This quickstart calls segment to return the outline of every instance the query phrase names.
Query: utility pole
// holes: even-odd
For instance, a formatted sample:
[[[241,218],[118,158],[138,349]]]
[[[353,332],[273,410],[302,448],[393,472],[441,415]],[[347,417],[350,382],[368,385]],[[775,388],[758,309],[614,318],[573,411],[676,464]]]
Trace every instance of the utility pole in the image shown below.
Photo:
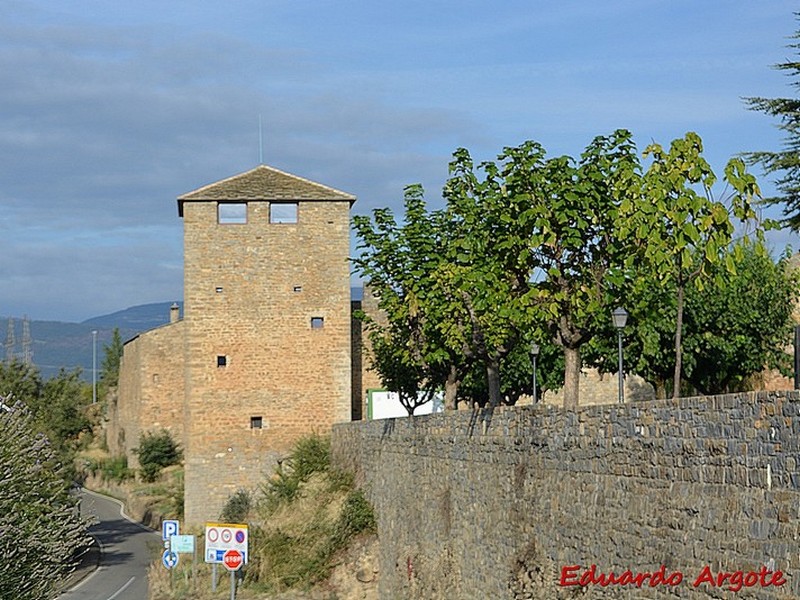
[[[13,362],[14,358],[15,337],[14,330],[14,322],[13,318],[9,317],[8,321],[7,336],[5,346],[5,361],[9,364]]]
[[[33,342],[30,330],[30,321],[26,314],[23,318],[22,356],[23,363],[28,366],[33,366]]]
[[[92,387],[93,399],[92,403],[95,404],[97,400],[97,381],[96,356],[97,334],[97,330],[92,330],[93,348],[93,355],[92,378]]]

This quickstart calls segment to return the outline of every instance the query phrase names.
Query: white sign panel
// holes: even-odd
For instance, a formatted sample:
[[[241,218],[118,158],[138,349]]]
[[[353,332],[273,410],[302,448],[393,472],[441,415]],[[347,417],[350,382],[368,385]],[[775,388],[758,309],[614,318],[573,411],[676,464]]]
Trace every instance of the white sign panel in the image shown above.
[[[407,417],[408,413],[400,401],[397,393],[384,390],[368,390],[367,412],[369,420],[390,418]],[[414,416],[442,412],[443,408],[443,395],[437,392],[430,401],[416,408],[414,412]]]
[[[204,554],[206,563],[223,563],[223,556],[227,550],[237,550],[242,553],[243,563],[247,563],[248,551],[248,526],[244,524],[232,524],[206,523],[205,530],[205,550]]]

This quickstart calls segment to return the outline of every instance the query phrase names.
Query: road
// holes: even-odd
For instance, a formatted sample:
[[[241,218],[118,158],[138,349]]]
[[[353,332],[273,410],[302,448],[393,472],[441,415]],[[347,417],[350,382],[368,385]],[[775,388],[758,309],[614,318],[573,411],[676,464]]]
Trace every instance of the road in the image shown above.
[[[81,495],[81,512],[86,516],[95,516],[99,522],[90,528],[90,533],[99,543],[101,552],[99,568],[71,589],[60,596],[58,600],[145,600],[148,596],[147,568],[151,557],[161,545],[161,539],[159,534],[127,518],[122,510],[121,502],[84,490]]]

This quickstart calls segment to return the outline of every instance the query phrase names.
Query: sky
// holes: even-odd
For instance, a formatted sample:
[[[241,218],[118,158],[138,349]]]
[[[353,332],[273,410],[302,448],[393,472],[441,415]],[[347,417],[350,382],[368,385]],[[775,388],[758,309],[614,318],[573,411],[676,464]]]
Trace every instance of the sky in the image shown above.
[[[3,0],[0,46],[0,315],[45,320],[80,321],[134,305],[182,299],[182,225],[175,200],[179,195],[264,163],[356,195],[355,215],[388,205],[400,212],[404,185],[422,183],[431,206],[438,207],[452,151],[466,146],[477,161],[495,158],[505,147],[536,139],[553,155],[578,155],[594,137],[625,127],[633,132],[640,150],[653,140],[663,144],[694,130],[704,139],[705,155],[720,175],[727,159],[744,151],[780,149],[781,135],[773,118],[747,110],[741,98],[793,96],[792,80],[770,66],[795,56],[786,46],[797,27],[794,1],[598,0],[417,1],[387,2],[257,0],[134,0]],[[785,231],[771,233],[773,248],[800,247],[797,236]],[[768,178],[759,178],[765,194],[775,190]]]

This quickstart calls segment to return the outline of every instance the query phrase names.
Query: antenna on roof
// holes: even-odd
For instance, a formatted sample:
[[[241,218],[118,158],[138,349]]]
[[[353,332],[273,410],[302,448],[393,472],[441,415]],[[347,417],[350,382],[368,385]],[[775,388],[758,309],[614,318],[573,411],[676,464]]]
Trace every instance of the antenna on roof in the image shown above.
[[[259,165],[263,165],[263,146],[262,125],[262,117],[259,113]]]

